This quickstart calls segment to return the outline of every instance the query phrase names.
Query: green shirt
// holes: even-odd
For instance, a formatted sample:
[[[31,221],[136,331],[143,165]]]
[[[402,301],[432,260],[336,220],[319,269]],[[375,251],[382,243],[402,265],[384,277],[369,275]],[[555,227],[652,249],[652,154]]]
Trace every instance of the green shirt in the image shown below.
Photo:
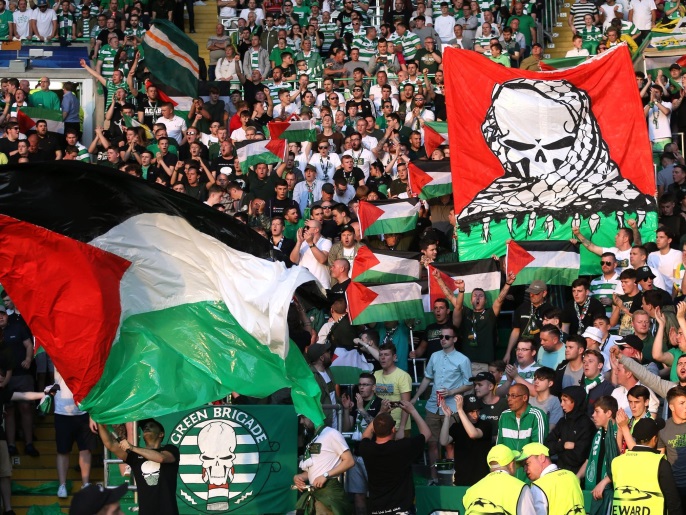
[[[52,110],[57,111],[61,111],[61,105],[58,97],[56,93],[52,91],[46,91],[38,90],[30,95],[29,100],[29,104],[33,107],[41,107]]]
[[[13,14],[6,8],[0,15],[0,39],[4,39],[8,38],[9,34],[9,24],[14,23],[13,18]]]
[[[505,54],[501,54],[501,55],[497,57],[489,56],[489,59],[494,62],[502,65],[509,68],[511,67],[511,61],[509,55]]]
[[[111,78],[113,74],[114,70],[114,60],[118,50],[113,48],[109,44],[105,44],[99,51],[97,60],[103,63],[101,69],[101,75],[106,79]]]
[[[524,14],[520,16],[511,16],[508,21],[508,25],[513,19],[518,19],[520,23],[519,31],[524,35],[527,47],[531,47],[532,43],[532,39],[531,28],[536,29],[536,23],[532,16]]]

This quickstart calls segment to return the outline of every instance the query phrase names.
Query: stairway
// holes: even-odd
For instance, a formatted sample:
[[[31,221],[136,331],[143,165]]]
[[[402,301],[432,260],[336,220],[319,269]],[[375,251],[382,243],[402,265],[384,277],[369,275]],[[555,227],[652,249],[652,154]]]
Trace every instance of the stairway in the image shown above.
[[[195,25],[196,34],[192,34],[188,32],[188,20],[185,21],[186,33],[198,46],[199,56],[205,59],[205,63],[209,63],[209,52],[206,48],[208,38],[216,34],[215,29],[218,20],[218,16],[216,2],[209,0],[203,0],[207,4],[203,6],[199,5],[194,5]]]
[[[568,16],[573,0],[564,2],[557,19],[553,28],[552,43],[548,44],[544,52],[544,59],[555,58],[560,58],[565,57],[566,52],[573,48],[572,41],[572,31],[568,24]]]

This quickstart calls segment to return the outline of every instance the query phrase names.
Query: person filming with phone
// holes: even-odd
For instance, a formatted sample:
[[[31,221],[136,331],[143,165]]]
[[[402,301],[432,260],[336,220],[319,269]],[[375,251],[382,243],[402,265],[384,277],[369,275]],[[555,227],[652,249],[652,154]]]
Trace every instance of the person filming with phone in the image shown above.
[[[297,242],[290,255],[290,259],[293,264],[302,266],[310,271],[317,279],[326,290],[331,288],[328,264],[328,256],[332,246],[332,242],[328,239],[321,236],[321,223],[311,219],[306,221],[304,226],[297,231]]]

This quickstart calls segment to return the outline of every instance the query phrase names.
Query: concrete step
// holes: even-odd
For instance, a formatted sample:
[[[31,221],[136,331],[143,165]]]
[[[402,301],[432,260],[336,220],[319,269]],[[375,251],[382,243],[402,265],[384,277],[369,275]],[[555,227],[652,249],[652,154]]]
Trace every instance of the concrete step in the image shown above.
[[[13,468],[12,475],[12,479],[22,484],[32,484],[36,482],[40,484],[50,481],[56,481],[58,478],[55,466],[42,468]],[[96,468],[91,470],[91,482],[99,482],[103,480],[103,468]],[[80,473],[75,470],[71,465],[67,474],[67,479],[80,482],[81,477]]]

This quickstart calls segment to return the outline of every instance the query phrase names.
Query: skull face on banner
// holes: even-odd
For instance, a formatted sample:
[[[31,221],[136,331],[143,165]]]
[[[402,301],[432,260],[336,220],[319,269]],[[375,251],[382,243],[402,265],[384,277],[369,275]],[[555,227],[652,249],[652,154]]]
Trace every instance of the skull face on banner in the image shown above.
[[[562,222],[576,215],[588,217],[599,212],[609,214],[623,209],[629,201],[650,206],[650,197],[640,192],[636,186],[622,177],[616,163],[611,160],[607,145],[603,139],[587,93],[564,80],[545,81],[519,78],[495,85],[491,97],[491,104],[481,127],[483,136],[489,148],[502,164],[504,174],[479,193],[461,212],[457,220],[462,228],[481,221],[483,233],[488,240],[488,224],[492,221],[509,220],[526,221],[532,229],[538,216],[545,216],[553,227],[553,219]]]
[[[210,423],[199,432],[197,441],[200,452],[200,460],[202,464],[202,478],[209,485],[207,509],[214,511],[227,510],[228,506],[229,483],[234,479],[234,464],[237,441],[234,429],[226,422],[217,421]]]

